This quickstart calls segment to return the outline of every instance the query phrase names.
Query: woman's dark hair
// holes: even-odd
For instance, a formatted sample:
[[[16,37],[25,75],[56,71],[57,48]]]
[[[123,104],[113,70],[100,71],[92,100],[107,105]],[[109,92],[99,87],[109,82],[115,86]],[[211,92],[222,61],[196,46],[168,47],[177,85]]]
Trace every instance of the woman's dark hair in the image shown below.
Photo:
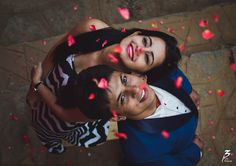
[[[92,52],[100,50],[111,45],[116,44],[121,42],[121,40],[135,32],[138,31],[140,32],[139,35],[151,36],[158,37],[164,40],[166,44],[166,57],[162,65],[155,68],[149,73],[156,73],[158,70],[158,73],[165,73],[175,67],[181,58],[181,55],[179,50],[177,46],[177,40],[173,37],[163,32],[136,28],[132,29],[127,29],[124,33],[119,30],[115,29],[111,27],[107,27],[109,28],[105,28],[81,34],[74,37],[75,42],[72,46],[68,46],[67,42],[65,42],[57,46],[54,51],[55,55],[54,60],[56,63],[59,62],[64,61],[69,55],[77,53],[83,53],[83,54]]]
[[[100,88],[98,87],[97,82],[98,81],[102,79],[103,79],[107,80],[107,84],[110,80],[110,78],[112,74],[115,70],[112,68],[108,66],[104,65],[97,65],[99,66],[94,66],[86,69],[80,72],[77,77],[76,81],[72,84],[62,89],[60,96],[58,100],[58,103],[65,108],[79,108],[88,118],[95,119],[109,119],[112,117],[112,113],[110,111],[108,96],[106,90],[107,89]]]

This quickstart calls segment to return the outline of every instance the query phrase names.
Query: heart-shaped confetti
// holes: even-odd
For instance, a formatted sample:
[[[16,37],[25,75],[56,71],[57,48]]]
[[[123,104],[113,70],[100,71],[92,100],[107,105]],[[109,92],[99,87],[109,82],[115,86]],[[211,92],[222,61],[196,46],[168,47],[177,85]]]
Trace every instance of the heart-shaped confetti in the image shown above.
[[[177,89],[181,88],[183,79],[180,75],[178,78],[177,76],[177,79],[175,81],[175,85]]]
[[[208,40],[214,37],[214,34],[208,29],[204,30],[202,33],[202,37],[206,40]]]
[[[200,27],[204,27],[208,26],[208,20],[205,20],[203,19],[199,21],[199,25]]]
[[[117,8],[117,10],[123,19],[128,20],[130,19],[130,13],[128,8]]]
[[[107,55],[109,60],[113,63],[118,63],[118,59],[112,54],[110,53]]]
[[[128,138],[126,134],[125,133],[121,133],[117,132],[116,131],[115,136],[122,139],[127,139]]]
[[[166,131],[164,129],[161,133],[164,139],[165,137],[165,139],[169,138],[170,134]]]
[[[68,35],[67,39],[67,43],[69,47],[73,45],[74,43],[75,45],[75,41],[72,35]]]
[[[107,89],[108,87],[108,83],[106,79],[105,78],[101,78],[98,82],[97,86],[102,89]]]

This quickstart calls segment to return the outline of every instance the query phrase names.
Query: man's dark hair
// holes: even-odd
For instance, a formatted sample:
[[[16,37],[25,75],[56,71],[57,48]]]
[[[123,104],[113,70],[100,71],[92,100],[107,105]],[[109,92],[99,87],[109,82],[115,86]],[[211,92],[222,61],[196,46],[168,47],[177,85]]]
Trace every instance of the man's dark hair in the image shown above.
[[[61,94],[58,101],[59,104],[66,108],[79,108],[88,118],[93,119],[110,119],[112,116],[109,105],[110,103],[108,97],[107,90],[103,88],[99,88],[98,86],[98,82],[102,79],[106,80],[107,82],[108,83],[112,74],[115,70],[112,68],[108,66],[104,65],[97,65],[99,66],[94,66],[81,71],[77,77],[75,83],[62,89]]]

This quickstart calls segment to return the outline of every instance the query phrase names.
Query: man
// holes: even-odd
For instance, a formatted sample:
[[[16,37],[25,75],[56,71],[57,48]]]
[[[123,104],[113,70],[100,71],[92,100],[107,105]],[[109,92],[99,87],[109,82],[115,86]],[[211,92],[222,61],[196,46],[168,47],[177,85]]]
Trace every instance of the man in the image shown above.
[[[91,118],[110,118],[117,115],[125,120],[118,123],[119,132],[125,133],[129,139],[121,139],[121,146],[124,152],[125,160],[127,165],[136,166],[154,166],[158,165],[163,166],[189,166],[197,164],[201,157],[201,151],[203,144],[199,137],[194,134],[197,126],[198,116],[197,108],[189,96],[184,89],[176,87],[173,81],[168,78],[162,78],[151,86],[147,85],[147,81],[145,77],[118,72],[106,66],[96,66],[83,71],[78,75],[78,84],[77,93],[80,99],[80,107],[82,112],[87,116]]]

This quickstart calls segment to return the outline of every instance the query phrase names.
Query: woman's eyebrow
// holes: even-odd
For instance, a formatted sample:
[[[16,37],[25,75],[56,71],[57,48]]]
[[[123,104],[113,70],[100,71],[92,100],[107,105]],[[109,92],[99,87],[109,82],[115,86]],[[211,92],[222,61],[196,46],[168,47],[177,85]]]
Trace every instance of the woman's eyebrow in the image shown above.
[[[150,36],[148,36],[149,40],[150,46],[152,46],[152,40]]]

